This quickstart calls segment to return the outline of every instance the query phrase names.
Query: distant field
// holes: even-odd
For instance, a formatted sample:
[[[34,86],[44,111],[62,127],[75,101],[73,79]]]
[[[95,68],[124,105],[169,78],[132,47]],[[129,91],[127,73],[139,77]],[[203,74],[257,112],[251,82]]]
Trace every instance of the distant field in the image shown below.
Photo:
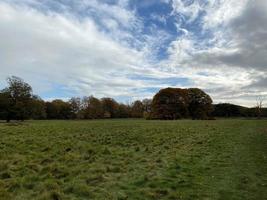
[[[10,124],[0,123],[0,199],[17,200],[23,199],[27,200],[36,199],[51,200],[66,199],[96,199],[103,200],[150,199],[189,200],[194,199],[217,200],[262,200],[267,199],[267,120],[258,121],[252,120],[183,121],[111,120],[100,120],[98,121],[31,121],[20,124]]]

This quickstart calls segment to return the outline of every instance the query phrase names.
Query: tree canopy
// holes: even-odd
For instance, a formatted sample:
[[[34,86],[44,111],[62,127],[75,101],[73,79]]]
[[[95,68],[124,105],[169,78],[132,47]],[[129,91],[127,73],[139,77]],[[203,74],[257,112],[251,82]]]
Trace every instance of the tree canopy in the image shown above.
[[[188,103],[188,110],[189,114],[192,118],[193,119],[206,119],[210,118],[213,108],[212,104],[212,100],[210,96],[203,91],[197,88],[191,88],[187,89],[189,105]]]
[[[188,113],[187,106],[188,108],[188,99],[187,92],[185,89],[175,88],[167,88],[159,91],[154,97],[152,101],[152,109],[151,118],[154,119],[167,119],[165,120],[172,119],[178,119],[183,117],[187,117]]]
[[[0,107],[2,107],[2,112],[5,117],[7,121],[9,121],[13,119],[19,120],[23,120],[29,118],[31,113],[31,106],[32,100],[31,102],[33,95],[31,86],[20,78],[15,76],[12,76],[7,79],[8,86],[1,91],[1,97],[0,103],[1,103]]]
[[[208,95],[203,91],[197,88],[184,89],[176,88],[167,88],[159,91],[154,97],[152,103],[152,108],[151,119],[175,119],[186,118],[190,116],[193,119],[207,119],[211,116],[212,106],[212,100],[209,95]]]

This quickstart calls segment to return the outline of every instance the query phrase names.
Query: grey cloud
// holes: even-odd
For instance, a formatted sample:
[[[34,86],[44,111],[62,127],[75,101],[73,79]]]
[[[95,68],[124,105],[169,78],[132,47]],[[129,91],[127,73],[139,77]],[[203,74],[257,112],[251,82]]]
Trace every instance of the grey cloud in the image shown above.
[[[194,62],[199,62],[204,64],[213,65],[224,65],[234,67],[240,67],[248,69],[253,69],[265,72],[267,72],[267,1],[263,0],[255,0],[248,3],[244,11],[241,15],[231,21],[230,22],[225,29],[222,30],[223,34],[227,35],[228,33],[231,40],[227,43],[231,44],[220,50],[211,50],[198,52],[193,59]]]
[[[251,84],[243,88],[249,88],[259,90],[266,90],[267,88],[267,77],[261,77],[263,78],[259,78],[251,83]]]
[[[61,85],[69,90],[71,94],[103,96],[151,97],[153,94],[147,88],[152,87],[168,87],[168,83],[144,80],[131,80],[128,75],[144,75],[159,78],[178,77],[187,78],[195,84],[189,87],[200,87],[210,93],[216,102],[233,101],[245,105],[253,105],[255,96],[261,91],[266,94],[264,87],[266,83],[267,44],[267,8],[263,0],[252,1],[240,15],[229,23],[227,19],[227,31],[221,30],[223,39],[231,38],[231,46],[213,48],[205,47],[205,41],[201,42],[198,47],[194,49],[195,42],[189,33],[177,38],[179,42],[170,51],[174,56],[159,62],[156,57],[159,47],[163,46],[171,37],[159,30],[153,30],[153,35],[141,35],[138,31],[131,31],[136,28],[141,30],[143,25],[133,11],[119,5],[111,7],[101,3],[105,1],[92,0],[76,2],[72,0],[63,1],[43,0],[0,0],[0,78],[3,79],[12,74],[21,76],[32,84],[37,93],[49,91],[55,83]],[[77,17],[74,13],[90,9],[100,20],[94,19],[91,15]],[[101,20],[106,22],[105,26],[112,30],[105,32],[101,31]],[[181,10],[187,13],[198,12],[198,7],[193,6],[188,10]],[[64,8],[65,2],[72,2],[71,8]],[[248,73],[251,69],[262,73],[261,75]],[[63,2],[63,4],[51,6],[53,2]],[[203,71],[208,72],[206,76],[197,75]],[[63,10],[51,10],[51,7]],[[181,48],[177,57],[177,48]],[[207,66],[218,66],[212,69]],[[229,68],[224,72],[224,66]],[[165,3],[169,0],[160,0]],[[200,66],[196,70],[194,66]],[[120,25],[125,23],[126,27]],[[203,50],[203,46],[208,50]]]

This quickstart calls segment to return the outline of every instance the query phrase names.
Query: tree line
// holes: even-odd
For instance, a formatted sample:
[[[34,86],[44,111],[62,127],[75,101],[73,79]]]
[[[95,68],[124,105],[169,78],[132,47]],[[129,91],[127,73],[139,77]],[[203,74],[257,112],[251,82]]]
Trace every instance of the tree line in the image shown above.
[[[142,101],[138,100],[129,105],[118,102],[111,98],[103,98],[99,99],[92,96],[86,96],[82,98],[76,97],[71,98],[69,101],[65,101],[58,99],[51,101],[45,101],[36,95],[33,94],[31,86],[18,77],[12,76],[7,79],[8,86],[0,91],[0,119],[9,121],[12,120],[39,119],[92,119],[115,118],[141,118],[147,108],[150,101],[146,99]]]
[[[168,88],[160,90],[152,99],[137,100],[130,104],[126,104],[120,103],[113,99],[107,97],[99,99],[93,96],[86,96],[82,98],[78,97],[74,97],[67,101],[65,101],[58,99],[51,101],[44,101],[38,96],[33,94],[32,87],[22,79],[18,77],[12,76],[7,79],[7,87],[0,91],[0,119],[8,121],[13,120],[40,119],[97,119],[120,118],[135,118],[158,119],[178,119],[182,118],[203,119],[210,119],[217,116],[222,117],[244,117],[242,116],[252,117],[256,116],[257,110],[256,108],[251,109],[230,104],[226,104],[212,105],[212,100],[209,95],[197,88],[184,89],[174,88]],[[263,111],[261,116],[267,116],[267,112]]]
[[[242,106],[232,104],[228,103],[221,103],[213,106],[214,108],[212,114],[213,116],[227,118],[231,117],[232,118],[236,117],[255,118],[266,118],[267,116],[267,108],[260,107],[257,105],[254,107],[250,108]]]

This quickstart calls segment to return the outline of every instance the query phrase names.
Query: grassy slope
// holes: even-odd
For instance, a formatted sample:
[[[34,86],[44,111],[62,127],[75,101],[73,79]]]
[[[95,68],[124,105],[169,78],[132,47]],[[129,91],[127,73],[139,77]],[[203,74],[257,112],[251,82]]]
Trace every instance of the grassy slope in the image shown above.
[[[243,199],[256,200],[267,199],[267,121],[243,120],[193,121],[154,121],[132,120],[104,120],[100,121],[42,121],[28,122],[17,126],[0,123],[0,199],[122,199],[229,199]]]

